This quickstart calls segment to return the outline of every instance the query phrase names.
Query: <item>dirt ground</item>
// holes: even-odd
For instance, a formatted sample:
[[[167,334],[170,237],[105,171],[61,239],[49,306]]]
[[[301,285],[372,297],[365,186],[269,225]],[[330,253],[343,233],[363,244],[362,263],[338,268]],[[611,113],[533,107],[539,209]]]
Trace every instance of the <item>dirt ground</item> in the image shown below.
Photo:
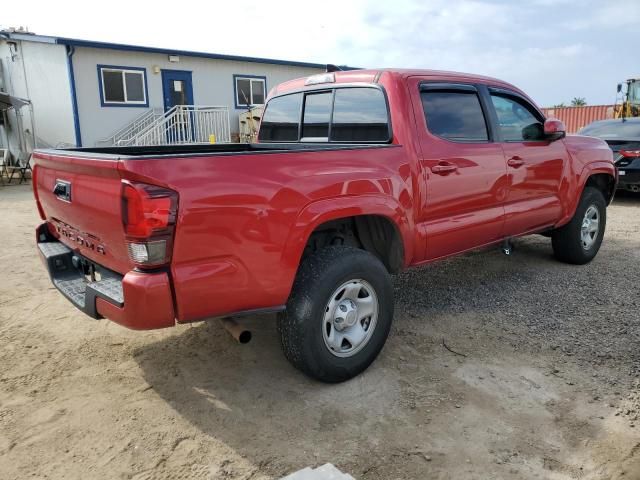
[[[255,339],[249,345],[237,345],[214,321],[152,332],[132,332],[107,321],[92,321],[76,310],[51,285],[34,248],[34,228],[38,220],[29,186],[1,188],[0,192],[0,478],[105,479],[276,479],[301,468],[331,462],[360,480],[431,479],[640,479],[640,349],[640,196],[620,196],[609,210],[608,228],[602,250],[594,262],[582,267],[563,265],[552,259],[550,240],[539,235],[517,241],[515,254],[508,258],[496,250],[477,252],[396,276],[396,316],[391,335],[379,359],[362,376],[340,385],[325,385],[307,379],[291,367],[280,353],[273,316],[249,318]]]

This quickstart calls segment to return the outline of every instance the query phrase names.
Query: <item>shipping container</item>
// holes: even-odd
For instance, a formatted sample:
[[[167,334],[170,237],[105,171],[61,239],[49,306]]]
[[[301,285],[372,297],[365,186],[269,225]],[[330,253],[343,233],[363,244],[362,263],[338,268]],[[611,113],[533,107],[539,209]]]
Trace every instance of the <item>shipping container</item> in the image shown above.
[[[583,127],[595,121],[613,118],[614,105],[595,105],[593,106],[570,107],[548,108],[543,108],[542,111],[547,118],[556,118],[564,122],[568,133],[575,133]]]

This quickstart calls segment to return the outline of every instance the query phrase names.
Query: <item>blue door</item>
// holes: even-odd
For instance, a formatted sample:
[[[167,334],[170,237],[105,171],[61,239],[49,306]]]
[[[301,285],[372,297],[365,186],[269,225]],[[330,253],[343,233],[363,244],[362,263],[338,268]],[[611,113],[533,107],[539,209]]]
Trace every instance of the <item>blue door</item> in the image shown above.
[[[190,71],[176,70],[162,70],[163,95],[164,99],[164,107],[166,112],[176,105],[193,105],[192,73]]]
[[[177,105],[193,105],[192,75],[190,71],[174,70],[162,70],[163,96],[166,121],[165,132],[167,143],[171,144],[188,143],[194,143],[196,140],[193,111],[189,109],[178,109],[167,114],[171,109]]]

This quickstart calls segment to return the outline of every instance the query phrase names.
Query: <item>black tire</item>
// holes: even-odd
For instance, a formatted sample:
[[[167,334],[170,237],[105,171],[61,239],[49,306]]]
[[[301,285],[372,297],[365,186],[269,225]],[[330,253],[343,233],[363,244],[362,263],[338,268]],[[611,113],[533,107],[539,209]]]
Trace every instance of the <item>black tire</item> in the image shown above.
[[[296,277],[286,310],[278,315],[278,329],[285,357],[297,368],[309,376],[321,381],[332,383],[348,380],[365,370],[375,359],[383,347],[389,333],[392,321],[394,305],[392,284],[390,276],[382,262],[369,252],[351,247],[333,246],[322,249],[306,258],[302,263]],[[374,329],[361,349],[348,357],[338,357],[331,352],[323,334],[325,311],[333,293],[345,283],[356,279],[364,280],[372,287],[377,298],[378,314]]]
[[[588,263],[595,257],[598,252],[602,242],[606,225],[606,202],[604,197],[600,190],[587,186],[584,190],[575,213],[572,219],[569,223],[554,231],[552,235],[552,244],[555,257],[559,260],[567,263],[580,265]],[[599,216],[599,229],[592,244],[587,248],[583,246],[581,235],[582,224],[587,210],[592,206],[596,208]]]

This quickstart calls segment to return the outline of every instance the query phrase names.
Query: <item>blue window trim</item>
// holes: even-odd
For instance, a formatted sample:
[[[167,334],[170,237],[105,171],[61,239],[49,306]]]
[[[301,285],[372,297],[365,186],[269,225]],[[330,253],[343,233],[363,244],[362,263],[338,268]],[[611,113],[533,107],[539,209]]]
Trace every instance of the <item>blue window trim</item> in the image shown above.
[[[233,81],[234,101],[235,109],[246,110],[246,105],[242,105],[238,104],[237,89],[237,78],[244,79],[260,79],[264,81],[264,96],[266,102],[266,96],[268,91],[267,86],[267,80],[266,76],[253,75],[241,74],[233,74]]]
[[[98,64],[97,69],[99,92],[101,107],[114,107],[137,108],[148,108],[149,104],[148,85],[146,68],[126,66],[122,66]],[[139,71],[143,72],[145,99],[145,103],[115,103],[105,102],[104,97],[102,77],[102,69],[124,70]]]

